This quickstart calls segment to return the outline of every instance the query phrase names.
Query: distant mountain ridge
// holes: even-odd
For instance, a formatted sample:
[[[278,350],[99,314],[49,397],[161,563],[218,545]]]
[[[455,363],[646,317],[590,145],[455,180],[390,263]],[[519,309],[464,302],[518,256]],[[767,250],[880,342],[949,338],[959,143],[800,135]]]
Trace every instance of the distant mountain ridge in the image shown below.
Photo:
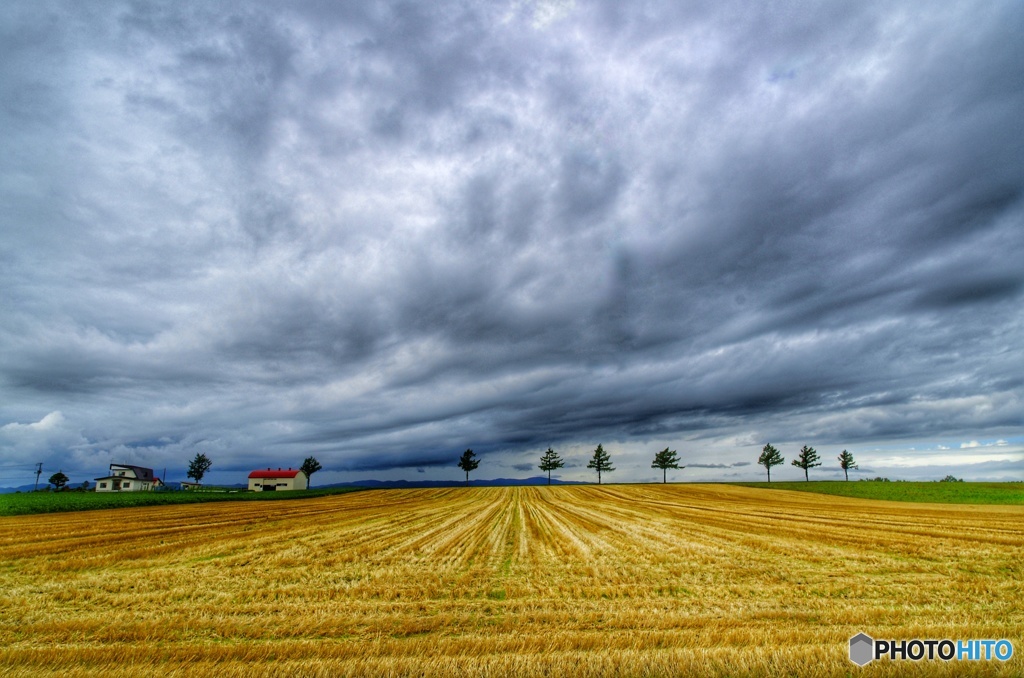
[[[33,491],[34,484],[29,484],[16,487],[0,487],[0,494],[12,493],[17,492],[29,492]],[[39,487],[44,488],[48,485],[45,483],[41,483]]]
[[[432,480],[414,481],[403,480],[385,481],[370,479],[324,485],[314,485],[314,487],[353,487],[410,488],[466,487],[465,481]],[[469,486],[474,487],[493,487],[547,485],[549,481],[545,475],[523,479],[507,478],[469,480]],[[563,485],[590,484],[584,481],[564,481],[552,478],[551,485]]]
[[[465,481],[451,480],[387,480],[366,479],[362,480],[321,485],[314,483],[313,489],[322,488],[347,487],[389,488],[422,488],[465,487]],[[548,480],[546,476],[537,476],[523,479],[509,478],[485,479],[470,479],[470,487],[496,487],[548,485]],[[0,487],[0,494],[20,492],[31,492],[34,486],[30,484],[16,487]],[[567,485],[590,484],[584,481],[565,481],[552,478],[551,485]],[[247,484],[241,483],[234,484],[214,484],[219,487],[236,488],[246,489]],[[179,485],[179,481],[169,481],[168,486],[176,489]],[[46,488],[46,483],[40,483],[40,488]]]

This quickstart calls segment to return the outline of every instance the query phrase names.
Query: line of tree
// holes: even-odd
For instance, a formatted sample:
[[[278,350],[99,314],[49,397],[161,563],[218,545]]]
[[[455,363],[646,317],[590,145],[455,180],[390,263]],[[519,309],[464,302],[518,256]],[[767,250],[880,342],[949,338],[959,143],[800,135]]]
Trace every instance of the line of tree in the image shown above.
[[[809,469],[822,465],[817,452],[814,448],[805,445],[801,449],[796,459],[792,460],[791,465],[803,469],[805,473],[805,481],[809,481]],[[765,445],[757,463],[765,467],[768,475],[768,482],[771,482],[770,472],[772,467],[784,464],[784,459],[779,450],[769,443]],[[844,472],[846,481],[848,481],[848,470],[859,468],[852,454],[844,449],[837,458],[840,463],[840,467]]]
[[[602,474],[616,470],[611,463],[610,454],[603,448],[603,444],[599,443],[586,467],[596,470],[598,477],[598,484],[602,484]],[[667,482],[667,469],[682,469],[687,467],[678,465],[680,460],[676,451],[666,448],[656,453],[651,467],[663,470],[663,483]],[[550,446],[541,457],[539,467],[543,471],[547,473],[548,484],[551,485],[551,472],[564,467],[564,460]],[[475,454],[471,449],[467,449],[458,460],[458,467],[464,470],[466,474],[466,484],[469,485],[469,472],[476,469],[479,465],[479,459],[475,459]]]
[[[680,460],[676,451],[667,447],[663,450],[656,452],[651,467],[663,470],[663,483],[667,483],[667,470],[687,468],[679,465]],[[817,452],[813,447],[804,445],[790,464],[804,470],[805,480],[809,482],[809,469],[823,465]],[[609,453],[599,443],[586,467],[596,470],[598,477],[598,484],[602,484],[602,474],[616,470],[612,465]],[[758,463],[766,468],[769,484],[771,481],[771,468],[784,464],[785,459],[777,448],[769,443],[763,447]],[[547,473],[548,483],[551,484],[551,472],[564,466],[564,461],[550,446],[540,458],[539,468]],[[471,449],[467,449],[459,459],[458,466],[466,472],[466,485],[469,486],[469,472],[476,469],[480,463]],[[844,449],[837,458],[847,480],[849,470],[859,468],[852,453]]]

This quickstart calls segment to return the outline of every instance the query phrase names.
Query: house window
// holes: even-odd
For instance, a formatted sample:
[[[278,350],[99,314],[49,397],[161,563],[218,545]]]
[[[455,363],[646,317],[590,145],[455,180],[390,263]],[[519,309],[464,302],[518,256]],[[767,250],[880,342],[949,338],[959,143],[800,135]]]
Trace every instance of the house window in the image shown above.
[[[124,482],[122,487],[126,489],[131,487],[131,483],[129,482]]]
[[[101,483],[99,485],[100,488],[105,488],[107,487],[107,483],[105,482]]]

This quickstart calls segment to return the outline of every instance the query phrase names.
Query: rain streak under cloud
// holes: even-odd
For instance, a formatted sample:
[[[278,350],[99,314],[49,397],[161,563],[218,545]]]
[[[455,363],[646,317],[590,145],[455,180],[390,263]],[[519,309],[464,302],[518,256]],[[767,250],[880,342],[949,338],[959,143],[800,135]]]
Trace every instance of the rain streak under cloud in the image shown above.
[[[526,477],[549,445],[567,459],[561,478],[591,479],[585,460],[599,441],[612,454],[613,482],[661,479],[649,463],[658,449],[677,449],[687,469],[669,474],[678,480],[761,479],[760,447],[771,441],[788,459],[774,477],[803,477],[788,463],[802,444],[816,446],[826,463],[811,476],[841,478],[836,453],[854,451],[863,476],[1024,480],[1024,4],[1010,0],[983,4],[671,2],[321,3],[7,2],[0,16],[0,486],[30,483],[36,462],[79,481],[101,475],[111,461],[146,464],[178,481],[197,451],[213,459],[212,482],[241,482],[251,467],[296,465],[312,454],[326,467],[316,480],[459,478],[458,455],[471,446],[482,460],[475,477]]]

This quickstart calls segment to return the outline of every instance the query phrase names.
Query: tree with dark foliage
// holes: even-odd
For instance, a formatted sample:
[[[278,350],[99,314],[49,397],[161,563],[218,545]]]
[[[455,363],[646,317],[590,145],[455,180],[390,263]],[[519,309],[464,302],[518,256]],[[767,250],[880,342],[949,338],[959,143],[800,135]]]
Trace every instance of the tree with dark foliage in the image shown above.
[[[59,471],[49,477],[48,482],[53,485],[58,492],[66,486],[69,481],[68,476]]]
[[[197,453],[195,457],[189,464],[187,473],[187,477],[194,479],[197,483],[201,483],[202,479],[212,466],[212,462],[205,454]]]
[[[838,459],[846,477],[846,481],[848,481],[848,471],[851,469],[857,469],[858,466],[854,459],[853,455],[846,450],[843,450]]]
[[[479,464],[479,460],[474,459],[475,454],[471,449],[467,449],[462,455],[457,465],[466,472],[466,485],[469,486],[469,473],[477,468]]]
[[[615,471],[614,467],[611,466],[610,457],[601,444],[595,449],[594,454],[587,467],[596,470],[598,474],[599,484],[601,484],[601,477],[602,471]]]
[[[809,468],[822,465],[814,448],[805,445],[802,447],[797,459],[792,460],[791,465],[801,468],[805,471],[805,480],[809,482],[808,470]]]
[[[564,466],[564,462],[554,450],[550,446],[541,458],[540,469],[548,473],[548,484],[551,485],[551,471],[556,470]]]
[[[311,478],[314,473],[322,469],[322,467],[315,457],[310,456],[306,458],[300,468],[307,477],[308,481],[307,489],[311,488]]]
[[[762,453],[758,460],[758,464],[766,468],[768,476],[768,482],[771,483],[770,474],[770,470],[772,466],[780,465],[784,463],[784,459],[778,449],[769,443],[764,446]]]
[[[656,453],[652,464],[652,468],[658,468],[663,470],[663,484],[667,482],[667,468],[676,469],[685,468],[678,465],[679,460],[675,451],[665,447],[665,449]]]

